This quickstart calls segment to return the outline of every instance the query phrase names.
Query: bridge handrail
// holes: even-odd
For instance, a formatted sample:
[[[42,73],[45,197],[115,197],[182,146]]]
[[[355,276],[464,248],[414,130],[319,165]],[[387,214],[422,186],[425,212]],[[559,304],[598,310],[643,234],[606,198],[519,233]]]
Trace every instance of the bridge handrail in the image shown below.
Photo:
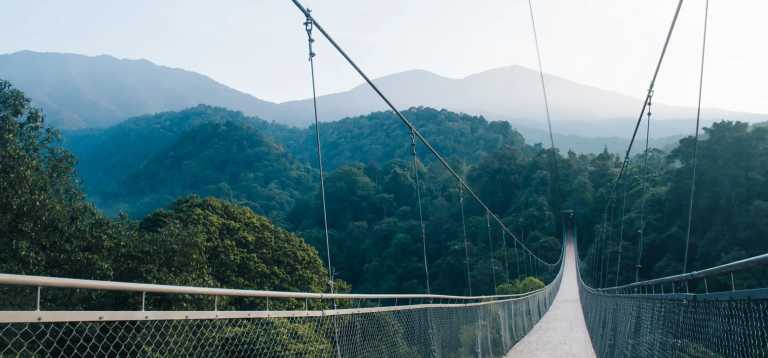
[[[694,271],[688,273],[668,276],[664,277],[611,287],[596,289],[599,291],[617,291],[632,288],[668,283],[682,282],[705,278],[715,275],[730,273],[741,271],[758,266],[768,266],[768,253],[767,253],[705,269]]]
[[[11,274],[0,274],[0,285],[65,288],[147,293],[180,294],[187,294],[226,297],[246,297],[308,299],[372,300],[381,299],[417,299],[471,301],[496,300],[528,296],[539,291],[539,290],[518,294],[471,296],[442,295],[438,294],[371,294],[319,293],[234,289],[155,284],[79,279]]]

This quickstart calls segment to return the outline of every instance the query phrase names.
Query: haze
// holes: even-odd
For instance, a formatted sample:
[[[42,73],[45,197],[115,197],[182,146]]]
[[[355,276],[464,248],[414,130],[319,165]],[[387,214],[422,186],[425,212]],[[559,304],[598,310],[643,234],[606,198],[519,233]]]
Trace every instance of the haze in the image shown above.
[[[225,6],[207,1],[141,1],[121,2],[4,0],[0,17],[5,29],[0,35],[0,54],[24,50],[67,52],[91,55],[108,54],[123,58],[145,58],[159,64],[200,72],[228,85],[272,102],[305,98],[309,95],[306,42],[301,15],[289,0],[228,1]],[[304,5],[313,8],[318,21],[324,25],[373,78],[410,69],[424,69],[449,77],[459,77],[496,67],[517,64],[535,68],[536,64],[526,0],[446,1],[376,1],[306,0]],[[644,94],[676,3],[660,0],[638,2],[603,0],[534,1],[545,71],[571,80],[639,97]],[[710,28],[704,97],[704,106],[768,114],[768,104],[760,86],[768,81],[768,49],[760,43],[768,31],[768,25],[762,19],[768,8],[768,3],[757,1],[728,2],[713,0],[710,6]],[[704,1],[686,1],[656,91],[656,100],[682,106],[695,106]],[[349,89],[361,81],[324,41],[319,39],[318,58],[319,92],[331,93]]]

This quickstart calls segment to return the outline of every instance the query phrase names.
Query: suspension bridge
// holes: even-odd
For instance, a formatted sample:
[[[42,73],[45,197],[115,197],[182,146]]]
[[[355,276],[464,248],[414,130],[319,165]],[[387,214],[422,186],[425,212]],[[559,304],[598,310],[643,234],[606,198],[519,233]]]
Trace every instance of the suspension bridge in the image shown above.
[[[298,0],[291,0],[305,18],[311,74],[318,162],[323,209],[325,256],[329,274],[328,293],[263,291],[88,280],[0,273],[0,285],[30,298],[28,309],[0,311],[0,357],[67,356],[177,356],[340,357],[768,357],[768,288],[737,289],[733,274],[768,265],[768,253],[702,270],[689,271],[687,266],[696,172],[692,172],[685,260],[682,274],[641,281],[637,272],[635,282],[620,285],[618,271],[613,285],[609,284],[610,259],[604,254],[581,258],[576,213],[556,207],[561,228],[561,251],[556,262],[548,262],[518,238],[497,214],[493,212],[419,130],[406,118]],[[320,127],[317,112],[313,35],[317,29],[409,129],[418,212],[426,294],[363,294],[335,292],[331,248],[333,243],[328,231],[325,188]],[[467,296],[446,295],[431,293],[427,244],[418,171],[417,144],[425,147],[456,181],[459,189],[466,271]],[[505,256],[508,237],[518,261],[530,263],[517,271],[517,277],[536,276],[546,283],[545,287],[520,294],[473,295],[464,211],[465,194],[485,211],[486,226],[499,226]],[[605,252],[609,222],[621,201],[624,174],[630,163],[630,155],[641,124],[647,121],[643,169],[647,168],[648,140],[654,87],[682,5],[679,1],[623,163],[614,181],[601,228],[592,245],[595,252]],[[95,291],[134,297],[135,308],[127,310],[77,310],[59,307],[46,307],[42,292]],[[208,310],[154,310],[149,296],[202,296],[211,299]],[[532,3],[529,3],[552,155],[551,175],[559,175]],[[266,309],[250,310],[226,306],[233,297],[264,301]],[[703,46],[695,137],[698,141],[705,46]],[[709,282],[730,278],[730,290],[712,290]],[[585,280],[583,266],[598,274],[591,287]],[[643,233],[641,228],[636,271],[640,269]],[[511,276],[508,262],[499,277]],[[496,284],[496,270],[492,263],[489,271]],[[493,251],[493,240],[488,229],[489,248]],[[702,44],[706,44],[706,17]]]

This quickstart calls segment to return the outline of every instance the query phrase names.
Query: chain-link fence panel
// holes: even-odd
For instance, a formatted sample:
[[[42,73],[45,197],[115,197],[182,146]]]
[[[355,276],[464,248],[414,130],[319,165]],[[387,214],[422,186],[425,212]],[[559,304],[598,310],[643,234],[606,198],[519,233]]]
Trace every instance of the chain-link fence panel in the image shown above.
[[[525,297],[495,301],[464,304],[431,304],[317,311],[209,311],[205,312],[165,311],[120,311],[104,312],[82,311],[0,311],[0,343],[0,357],[114,357],[133,356],[156,357],[186,356],[225,357],[483,357],[502,356],[527,333],[549,308],[558,290],[560,281],[559,277],[542,290]]]
[[[768,296],[760,291],[702,295],[686,294],[649,295],[611,294],[599,292],[582,285],[580,293],[586,321],[595,350],[599,357],[751,357],[768,357]]]

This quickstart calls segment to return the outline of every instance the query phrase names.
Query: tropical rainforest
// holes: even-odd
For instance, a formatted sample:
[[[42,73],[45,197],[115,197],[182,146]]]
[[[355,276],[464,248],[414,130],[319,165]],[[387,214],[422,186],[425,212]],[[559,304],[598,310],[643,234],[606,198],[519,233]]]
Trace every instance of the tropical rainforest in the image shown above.
[[[43,110],[34,108],[24,94],[5,81],[0,82],[0,272],[123,281],[254,289],[325,292],[329,278],[313,127],[300,130],[221,108],[202,105],[185,110],[136,117],[109,128],[61,132],[45,126]],[[607,151],[594,155],[555,152],[539,144],[530,144],[506,122],[490,122],[482,117],[417,106],[403,112],[518,239],[545,261],[556,262],[561,249],[559,210],[574,210],[580,234],[578,244],[585,279],[593,286],[607,286],[681,272],[685,245],[694,141],[692,137],[683,138],[671,152],[654,149],[634,155],[623,182],[611,191],[623,158]],[[539,287],[553,274],[526,255],[509,233],[502,230],[421,143],[416,145],[417,163],[411,157],[411,135],[391,112],[381,112],[321,124],[332,276],[341,290],[357,292],[426,292],[418,203],[420,199],[432,292],[450,294],[514,292]],[[723,120],[706,129],[698,145],[697,179],[688,270],[698,269],[768,252],[768,128]],[[48,291],[44,300],[50,305],[117,307],[136,305],[139,298],[115,294]],[[206,303],[194,298],[172,301],[157,296],[150,302],[158,308],[177,304],[192,309]],[[740,286],[752,285],[759,275],[738,276]],[[241,300],[228,303],[239,307],[263,303]],[[28,305],[28,299],[2,305]]]

